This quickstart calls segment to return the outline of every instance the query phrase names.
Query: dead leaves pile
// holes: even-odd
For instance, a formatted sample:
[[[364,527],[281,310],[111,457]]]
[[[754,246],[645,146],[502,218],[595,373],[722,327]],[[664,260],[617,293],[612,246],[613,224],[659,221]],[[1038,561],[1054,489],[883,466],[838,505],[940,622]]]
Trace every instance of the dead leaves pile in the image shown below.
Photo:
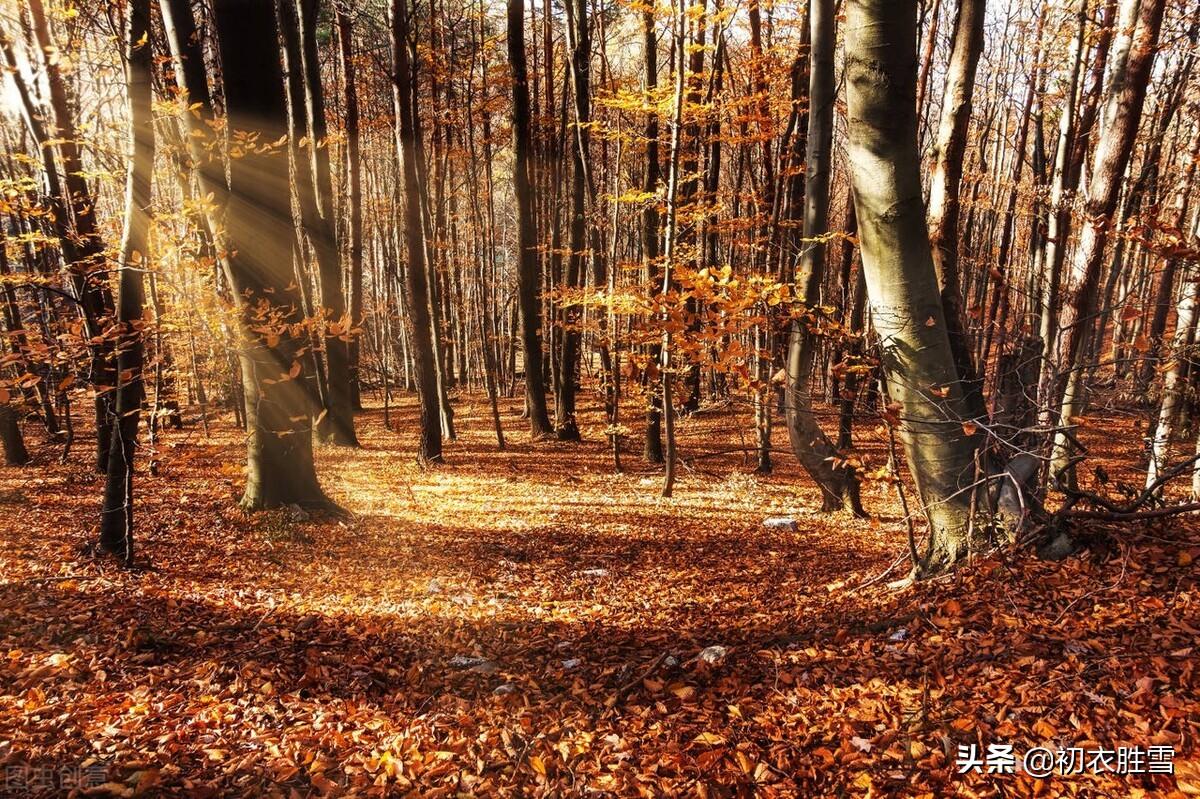
[[[320,452],[323,485],[355,517],[295,521],[284,511],[247,518],[234,508],[240,446],[228,427],[209,443],[197,436],[165,457],[159,477],[139,476],[141,550],[152,568],[132,573],[78,555],[100,486],[79,461],[59,468],[45,449],[28,469],[0,473],[0,765],[10,768],[101,765],[106,782],[91,793],[126,796],[826,796],[1182,796],[1198,794],[1196,523],[1188,520],[1114,530],[1113,554],[1048,565],[1027,559],[978,562],[952,578],[899,591],[856,587],[883,570],[905,546],[888,484],[867,486],[865,502],[882,524],[812,513],[816,493],[790,462],[767,479],[750,476],[737,455],[695,461],[670,500],[657,500],[657,476],[648,471],[612,475],[599,412],[587,415],[584,445],[512,442],[509,452],[495,452],[482,402],[463,400],[459,413],[464,434],[447,448],[448,466],[422,474],[411,463],[413,408],[404,405],[400,434],[385,432],[375,411],[360,417],[365,450]],[[1008,742],[1017,746],[1175,746],[1176,775],[1049,778],[955,774],[956,746]],[[726,415],[705,414],[682,424],[682,448],[737,446],[736,425]],[[796,515],[797,532],[763,530],[763,516]],[[515,404],[504,407],[508,430],[520,429]]]

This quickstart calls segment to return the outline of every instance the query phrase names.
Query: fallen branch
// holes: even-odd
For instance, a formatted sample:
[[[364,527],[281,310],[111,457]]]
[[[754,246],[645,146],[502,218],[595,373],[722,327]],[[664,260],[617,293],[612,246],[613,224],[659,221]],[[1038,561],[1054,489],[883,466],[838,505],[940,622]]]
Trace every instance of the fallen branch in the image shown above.
[[[1150,510],[1126,512],[1100,511],[1070,511],[1065,514],[1066,518],[1112,521],[1125,521],[1151,519],[1167,517],[1191,512],[1200,511],[1200,502],[1187,503]]]

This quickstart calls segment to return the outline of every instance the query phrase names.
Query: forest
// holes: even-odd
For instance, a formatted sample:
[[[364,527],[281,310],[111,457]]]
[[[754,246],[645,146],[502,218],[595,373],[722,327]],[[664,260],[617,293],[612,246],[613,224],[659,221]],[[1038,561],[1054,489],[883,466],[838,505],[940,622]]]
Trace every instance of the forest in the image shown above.
[[[1183,797],[1200,795],[1200,176],[1200,1],[1180,0],[504,0],[0,0],[0,796],[419,797]]]

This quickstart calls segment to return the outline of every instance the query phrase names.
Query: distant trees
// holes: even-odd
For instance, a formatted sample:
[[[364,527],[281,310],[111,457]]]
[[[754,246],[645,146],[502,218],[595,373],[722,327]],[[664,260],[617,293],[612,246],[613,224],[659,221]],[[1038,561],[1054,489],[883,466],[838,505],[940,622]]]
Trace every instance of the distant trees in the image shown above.
[[[404,414],[396,393],[414,391],[421,421],[416,460],[433,466],[455,435],[455,404],[475,423],[472,391],[486,392],[491,426],[503,448],[504,398],[519,393],[535,447],[605,435],[617,464],[631,442],[663,470],[665,495],[699,473],[711,413],[738,427],[745,467],[764,475],[779,465],[776,413],[824,511],[862,512],[860,483],[912,481],[931,538],[917,570],[930,575],[1043,519],[1045,531],[1068,531],[1077,504],[1105,507],[1081,462],[1089,407],[1125,404],[1140,411],[1149,459],[1146,487],[1157,498],[1180,439],[1193,449],[1200,420],[1200,370],[1196,364],[1195,64],[1200,15],[1160,0],[1058,0],[988,9],[982,0],[900,2],[810,0],[799,15],[773,14],[761,3],[621,7],[584,1],[454,5],[436,2],[127,0],[118,7],[140,26],[124,58],[106,46],[113,20],[98,7],[29,1],[0,24],[0,54],[15,107],[0,109],[0,438],[13,465],[41,457],[34,419],[67,459],[77,432],[98,438],[92,465],[107,472],[101,523],[103,548],[126,558],[131,551],[133,475],[159,462],[162,409],[194,407],[205,433],[223,408],[248,435],[246,508],[323,504],[312,440],[354,446],[364,429],[353,412],[377,397],[388,429]],[[896,431],[906,447],[907,472],[866,442]],[[128,63],[128,91],[101,90],[102,75]],[[93,421],[79,425],[70,403],[87,391]],[[128,179],[127,201],[118,202],[116,174]]]

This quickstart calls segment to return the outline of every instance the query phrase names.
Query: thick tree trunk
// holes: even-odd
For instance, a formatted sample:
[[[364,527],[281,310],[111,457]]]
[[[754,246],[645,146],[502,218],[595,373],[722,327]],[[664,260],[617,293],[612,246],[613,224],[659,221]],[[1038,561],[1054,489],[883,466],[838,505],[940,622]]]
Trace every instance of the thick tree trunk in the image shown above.
[[[234,251],[229,260],[232,293],[238,303],[243,340],[241,360],[248,434],[247,484],[241,505],[249,510],[292,504],[319,506],[327,503],[317,481],[313,457],[310,405],[303,387],[303,351],[308,337],[296,333],[303,321],[290,255],[293,236],[289,203],[289,178],[286,148],[273,146],[248,150],[231,159],[227,232]],[[229,129],[236,134],[256,133],[262,143],[276,143],[287,136],[287,112],[279,53],[263,43],[277,41],[276,14],[271,0],[215,0],[214,5],[223,72]]]
[[[793,320],[788,344],[785,412],[790,443],[797,458],[822,492],[822,510],[829,511],[844,508],[858,515],[865,515],[860,502],[858,480],[853,468],[843,464],[837,449],[818,423],[813,407],[811,379],[819,341],[821,292],[826,260],[825,235],[828,231],[828,221],[835,92],[834,67],[835,28],[833,0],[810,0],[809,11],[811,46],[810,93],[811,102],[807,148],[805,204],[803,235],[807,243],[803,252],[798,284],[803,292],[804,317]]]
[[[887,388],[903,422],[902,433],[907,457],[930,528],[930,544],[918,571],[932,574],[951,565],[967,552],[975,453],[972,436],[962,427],[967,416],[951,348],[930,247],[921,190],[915,107],[916,58],[915,49],[916,3],[893,0],[848,0],[846,8],[846,83],[848,91],[849,153],[865,275],[874,326],[880,337]]]
[[[0,405],[0,442],[3,446],[5,460],[5,464],[11,466],[22,466],[29,462],[30,457],[25,445],[20,426],[19,417],[15,407],[7,402]]]
[[[517,285],[526,390],[526,401],[533,438],[541,438],[554,432],[549,420],[546,401],[540,317],[541,313],[541,277],[539,268],[530,179],[531,132],[529,94],[525,49],[522,0],[507,0],[508,53],[513,79],[514,192],[517,206],[518,252]]]
[[[391,7],[391,44],[393,59],[394,106],[398,123],[396,127],[397,146],[403,178],[404,232],[408,258],[406,273],[407,303],[417,387],[420,403],[421,430],[417,458],[422,465],[436,464],[442,460],[441,398],[439,389],[427,265],[427,251],[421,205],[422,189],[418,163],[417,134],[413,111],[412,99],[415,88],[415,67],[410,56],[410,10],[406,0],[393,0]]]
[[[117,345],[118,371],[114,415],[107,422],[112,432],[101,515],[99,543],[102,549],[128,562],[133,558],[134,504],[133,490],[136,441],[142,402],[145,396],[143,315],[145,296],[143,275],[150,265],[149,243],[153,169],[155,148],[152,109],[152,79],[153,55],[149,37],[151,23],[150,0],[131,0],[128,7],[127,48],[128,58],[126,63],[130,127],[124,225],[120,255],[119,297],[117,311]]]

